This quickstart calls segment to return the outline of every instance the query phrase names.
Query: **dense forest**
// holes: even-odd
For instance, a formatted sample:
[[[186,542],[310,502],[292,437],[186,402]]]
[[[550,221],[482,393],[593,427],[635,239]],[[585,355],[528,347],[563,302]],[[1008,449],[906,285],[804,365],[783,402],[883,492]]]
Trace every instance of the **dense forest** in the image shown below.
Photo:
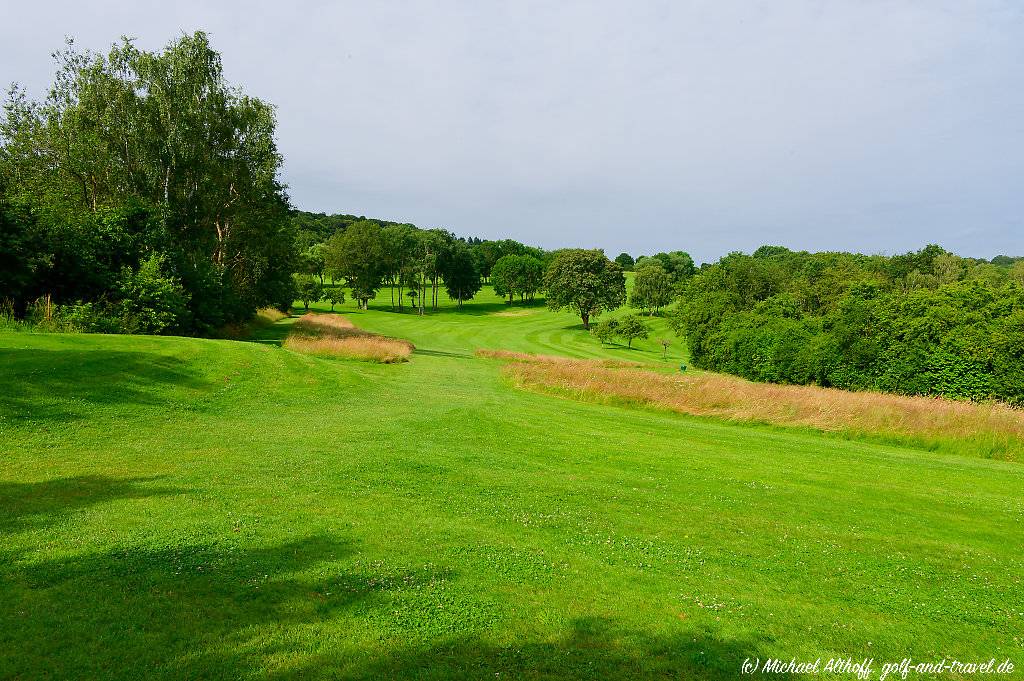
[[[853,390],[866,389],[917,395],[939,395],[972,400],[996,399],[1019,405],[1024,404],[1024,261],[1004,256],[988,261],[959,257],[933,245],[912,253],[890,257],[840,253],[795,252],[779,247],[762,247],[750,256],[735,252],[703,268],[681,287],[678,305],[672,316],[676,326],[687,338],[694,363],[703,368],[736,374],[757,381],[832,386]]]

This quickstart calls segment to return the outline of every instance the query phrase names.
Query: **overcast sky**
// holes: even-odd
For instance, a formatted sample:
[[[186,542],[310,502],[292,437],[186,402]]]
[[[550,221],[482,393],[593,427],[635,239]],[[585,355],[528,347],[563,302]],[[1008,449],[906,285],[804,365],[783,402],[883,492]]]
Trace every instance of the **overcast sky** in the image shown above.
[[[50,55],[69,34],[83,47],[103,50],[122,34],[136,37],[143,48],[157,49],[184,32],[207,30],[232,82],[277,106],[284,179],[297,208],[374,216],[491,238],[509,237],[551,248],[570,245],[604,248],[610,255],[684,249],[701,262],[770,242],[800,249],[899,253],[934,241],[965,255],[1024,254],[1024,3],[975,0],[699,2],[245,2],[177,1],[172,2],[6,2],[0,27],[0,83],[18,82],[40,96],[54,73]]]

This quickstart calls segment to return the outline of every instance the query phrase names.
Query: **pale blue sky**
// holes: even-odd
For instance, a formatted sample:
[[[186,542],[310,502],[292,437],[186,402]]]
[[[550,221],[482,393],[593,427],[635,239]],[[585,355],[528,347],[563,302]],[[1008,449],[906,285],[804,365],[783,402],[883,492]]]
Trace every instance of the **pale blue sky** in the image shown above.
[[[1024,5],[1015,2],[777,1],[765,2],[423,2],[87,2],[11,3],[0,26],[0,82],[18,81],[41,95],[54,70],[49,55],[70,34],[84,47],[104,49],[121,34],[136,36],[143,47],[156,49],[183,31],[208,30],[234,84],[277,105],[285,181],[298,208],[364,214],[486,237],[511,237],[548,247],[577,245],[640,253],[683,248],[702,261],[769,242],[797,248],[897,252],[936,242],[966,255],[1024,254]]]

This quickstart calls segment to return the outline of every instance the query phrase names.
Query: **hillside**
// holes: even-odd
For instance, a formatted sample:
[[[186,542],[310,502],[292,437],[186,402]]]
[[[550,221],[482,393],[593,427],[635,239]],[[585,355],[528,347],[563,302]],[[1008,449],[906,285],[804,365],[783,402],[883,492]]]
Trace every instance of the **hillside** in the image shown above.
[[[970,458],[789,430],[575,401],[517,389],[501,374],[501,362],[473,356],[477,348],[660,362],[664,321],[636,350],[598,345],[570,314],[503,304],[489,294],[457,311],[451,304],[426,317],[393,314],[380,299],[364,312],[347,303],[339,309],[362,328],[411,340],[417,348],[408,364],[382,365],[306,356],[277,347],[295,318],[283,320],[248,342],[132,336],[0,333],[0,532],[0,679],[47,675],[62,678],[457,678],[734,677],[745,657],[873,657],[876,661],[941,657],[981,660],[1021,657],[1023,470],[1018,463]],[[686,357],[674,344],[668,366]]]

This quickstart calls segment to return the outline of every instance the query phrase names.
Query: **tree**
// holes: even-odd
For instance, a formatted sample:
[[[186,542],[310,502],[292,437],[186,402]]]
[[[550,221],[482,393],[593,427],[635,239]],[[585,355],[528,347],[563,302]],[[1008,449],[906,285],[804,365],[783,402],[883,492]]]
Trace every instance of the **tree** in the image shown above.
[[[518,287],[520,296],[532,301],[535,297],[536,293],[543,289],[544,275],[544,265],[535,255],[526,254],[519,256],[519,266],[518,270],[519,278]]]
[[[672,301],[673,293],[672,281],[660,264],[647,260],[637,269],[629,302],[632,307],[648,311],[651,316]]]
[[[324,286],[315,278],[311,275],[296,275],[296,288],[299,298],[303,303],[305,311],[308,312],[310,304],[318,302],[324,299]]]
[[[618,255],[613,261],[620,266],[623,271],[632,271],[634,268],[635,262],[632,256],[624,252]]]
[[[498,259],[491,269],[490,276],[495,294],[501,296],[508,296],[507,304],[511,306],[515,294],[519,292],[520,276],[520,266],[519,257],[515,255],[506,255]]]
[[[598,338],[602,345],[612,342],[618,335],[618,321],[613,318],[600,321],[590,331]]]
[[[331,311],[334,312],[336,304],[343,304],[346,298],[344,290],[338,286],[332,286],[326,290],[325,298],[331,305]]]
[[[482,288],[482,280],[469,247],[459,241],[440,258],[439,268],[448,294],[451,299],[456,300],[461,309],[464,300],[472,299]]]
[[[315,243],[303,251],[299,257],[298,267],[300,272],[312,275],[317,276],[321,284],[324,284],[325,259],[326,243]]]
[[[385,278],[391,289],[392,309],[395,305],[395,289],[398,288],[398,311],[404,310],[402,291],[406,283],[412,275],[413,262],[417,246],[417,230],[413,226],[405,224],[397,224],[384,227],[381,233],[382,251],[382,268],[385,273]]]
[[[653,262],[660,264],[669,276],[673,283],[682,282],[695,274],[696,268],[692,257],[684,251],[673,251],[666,253],[658,253],[652,256],[641,256],[637,258],[635,266],[637,270],[645,264]]]
[[[545,277],[545,285],[548,306],[553,310],[570,309],[580,315],[584,329],[590,330],[590,319],[599,316],[603,311],[616,309],[624,303],[626,298],[625,278],[620,267],[608,259],[601,250],[567,249],[556,253],[548,267]]]
[[[383,246],[380,227],[376,222],[365,220],[352,224],[344,232],[336,234],[328,241],[324,256],[327,270],[333,278],[343,278],[352,291],[352,297],[357,300],[360,309],[367,309],[368,300],[374,298],[381,285],[384,272]]]
[[[645,339],[649,337],[650,329],[642,319],[636,314],[630,314],[620,319],[617,330],[619,335],[627,340],[627,346],[631,348],[631,343],[637,339]]]
[[[661,346],[662,346],[663,350],[663,361],[667,361],[667,351],[671,344],[670,340],[666,338],[659,338],[658,341]]]
[[[1020,285],[1024,287],[1024,260],[1019,260],[1012,265],[1010,269],[1010,279]]]
[[[278,176],[282,160],[276,146],[274,108],[225,83],[221,59],[204,33],[199,32],[179,38],[158,53],[142,51],[127,38],[104,54],[76,51],[72,45],[56,54],[57,76],[44,102],[31,102],[23,91],[12,90],[0,126],[0,175],[14,180],[5,188],[11,199],[41,218],[36,226],[66,247],[37,272],[40,279],[26,290],[64,281],[54,297],[60,302],[101,301],[116,297],[120,270],[126,266],[137,273],[154,253],[161,258],[161,275],[179,281],[189,302],[181,320],[191,331],[209,332],[221,324],[249,319],[258,307],[278,302],[291,285],[296,245],[286,197]],[[123,227],[114,246],[98,233],[107,227]],[[114,248],[120,263],[106,258]],[[109,221],[110,213],[126,219]]]

